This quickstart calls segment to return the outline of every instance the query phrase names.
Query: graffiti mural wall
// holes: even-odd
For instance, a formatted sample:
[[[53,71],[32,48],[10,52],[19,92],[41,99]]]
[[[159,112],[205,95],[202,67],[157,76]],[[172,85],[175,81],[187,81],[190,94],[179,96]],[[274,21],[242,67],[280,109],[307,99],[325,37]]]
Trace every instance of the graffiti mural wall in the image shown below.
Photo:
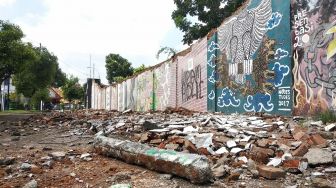
[[[150,70],[142,73],[136,77],[136,84],[135,90],[137,94],[136,97],[137,104],[136,102],[136,111],[148,111],[153,109],[153,71]]]
[[[245,112],[263,112],[287,115],[291,113],[292,109],[292,91],[291,89],[292,81],[290,73],[291,67],[290,55],[291,47],[289,38],[290,34],[290,3],[286,1],[270,0],[251,0],[249,4],[238,14],[229,18],[218,28],[216,33],[209,38],[207,51],[208,55],[207,65],[208,69],[208,107],[210,111],[221,111],[226,113]]]
[[[206,65],[207,55],[206,51],[207,47],[207,40],[208,39],[204,38],[194,44],[191,48],[191,52],[183,56],[178,56],[177,61],[178,65],[177,76],[177,105],[191,110],[200,111],[207,111],[207,102],[206,98],[207,88],[207,69]]]
[[[100,80],[94,78],[90,92],[90,106],[95,109],[117,110],[122,111],[129,109],[137,111],[164,110],[168,107],[181,107],[197,111],[206,111],[230,113],[261,112],[282,115],[310,115],[329,109],[336,109],[336,0],[293,0],[289,1],[275,0],[251,0],[235,14],[224,21],[221,26],[193,44],[190,48],[178,53],[172,58],[120,83],[110,86],[101,85]]]
[[[154,104],[153,109],[155,110],[159,110],[163,111],[164,110],[168,107],[175,107],[176,105],[176,63],[174,63],[170,60],[168,61],[163,63],[156,68],[154,70],[154,95],[153,100],[154,98]]]
[[[294,66],[292,72],[294,76],[294,84],[293,88],[295,93],[294,113],[300,115],[314,114],[329,109],[336,109],[336,24],[336,1],[332,0],[292,0],[292,24],[293,56]]]

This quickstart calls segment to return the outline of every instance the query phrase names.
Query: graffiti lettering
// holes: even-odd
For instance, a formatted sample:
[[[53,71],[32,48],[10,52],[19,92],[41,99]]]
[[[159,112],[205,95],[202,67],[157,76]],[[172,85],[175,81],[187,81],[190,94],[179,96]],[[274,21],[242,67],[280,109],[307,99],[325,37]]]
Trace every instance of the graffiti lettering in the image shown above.
[[[303,45],[303,43],[308,43],[309,41],[309,35],[307,34],[311,29],[307,16],[306,10],[302,10],[302,11],[297,13],[297,15],[294,15],[294,27],[295,39],[294,48],[299,47]]]
[[[290,107],[289,106],[291,98],[291,88],[289,87],[279,87],[278,94],[279,99],[278,104],[280,112],[281,111],[287,111],[291,109],[286,109]]]
[[[181,79],[182,83],[182,101],[185,102],[195,97],[197,98],[195,99],[200,99],[204,96],[201,95],[201,85],[203,82],[201,78],[201,66],[199,65],[193,69],[189,71],[182,71],[182,75]]]

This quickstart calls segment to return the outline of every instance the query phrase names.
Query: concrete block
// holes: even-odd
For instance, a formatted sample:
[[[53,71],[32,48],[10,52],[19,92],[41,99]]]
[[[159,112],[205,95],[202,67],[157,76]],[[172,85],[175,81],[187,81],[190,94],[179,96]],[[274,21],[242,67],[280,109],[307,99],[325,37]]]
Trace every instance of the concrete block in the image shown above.
[[[126,140],[127,141],[101,136],[95,137],[94,148],[96,152],[104,155],[122,160],[128,163],[133,164],[144,166],[151,170],[172,174],[191,180],[192,183],[204,183],[209,181],[212,177],[212,175],[209,160],[204,156],[193,154],[177,152],[172,150],[167,150],[151,147],[147,145],[133,142]]]

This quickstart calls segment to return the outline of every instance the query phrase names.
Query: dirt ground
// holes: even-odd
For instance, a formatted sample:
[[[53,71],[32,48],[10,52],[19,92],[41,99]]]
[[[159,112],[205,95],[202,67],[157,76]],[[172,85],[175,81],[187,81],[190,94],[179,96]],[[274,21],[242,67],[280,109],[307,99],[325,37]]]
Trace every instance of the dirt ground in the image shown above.
[[[93,134],[89,134],[79,135],[73,134],[73,128],[53,125],[28,124],[26,120],[30,115],[19,114],[21,115],[0,115],[0,157],[15,157],[14,164],[0,166],[0,187],[21,187],[34,178],[37,182],[39,187],[109,187],[116,184],[126,183],[134,187],[170,187],[174,188],[181,187],[286,187],[282,181],[270,181],[262,179],[248,180],[250,181],[239,180],[231,182],[222,181],[218,181],[203,185],[196,185],[192,184],[188,181],[175,176],[171,177],[154,172],[138,166],[130,165],[120,161],[95,154],[92,150]],[[67,154],[65,158],[54,162],[51,168],[42,166],[43,158],[56,151],[61,151]],[[19,167],[25,162],[36,166],[30,170],[26,171]],[[87,161],[80,159],[80,155],[84,153],[90,153],[93,160]]]

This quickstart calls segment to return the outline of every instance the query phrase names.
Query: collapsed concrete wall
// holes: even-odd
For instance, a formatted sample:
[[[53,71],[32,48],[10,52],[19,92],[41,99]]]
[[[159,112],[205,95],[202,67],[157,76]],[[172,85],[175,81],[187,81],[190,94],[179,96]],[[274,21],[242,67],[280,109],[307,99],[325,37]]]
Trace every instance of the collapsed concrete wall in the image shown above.
[[[293,51],[293,58],[294,66],[293,70],[294,82],[293,88],[296,94],[294,109],[294,113],[299,115],[306,114],[315,114],[328,109],[336,109],[336,25],[336,1],[324,0],[303,0],[297,1],[292,0],[292,29]]]
[[[97,152],[108,156],[123,160],[129,163],[134,164],[145,166],[150,169],[166,173],[170,173],[182,177],[189,179],[194,183],[204,183],[210,181],[212,177],[212,173],[210,167],[210,162],[206,157],[201,155],[178,152],[171,150],[165,150],[151,147],[147,145],[129,141],[125,141],[107,137],[101,136],[96,136],[95,139],[94,147]]]

